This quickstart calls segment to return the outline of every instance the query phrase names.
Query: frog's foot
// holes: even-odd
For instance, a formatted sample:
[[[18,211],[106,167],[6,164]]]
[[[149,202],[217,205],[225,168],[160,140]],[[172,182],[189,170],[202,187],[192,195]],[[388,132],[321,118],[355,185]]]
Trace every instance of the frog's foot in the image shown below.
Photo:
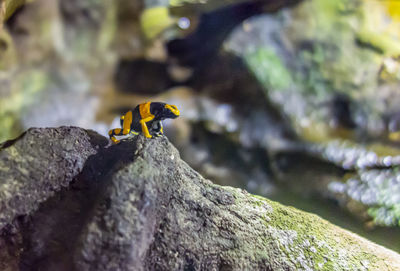
[[[162,137],[163,135],[163,133],[159,132],[156,133],[155,132],[153,136],[156,137]]]
[[[120,142],[121,141],[117,140],[115,136],[117,135],[121,135],[122,134],[122,130],[119,128],[115,129],[113,129],[108,132],[110,133],[108,133],[110,138],[114,144],[116,144]]]

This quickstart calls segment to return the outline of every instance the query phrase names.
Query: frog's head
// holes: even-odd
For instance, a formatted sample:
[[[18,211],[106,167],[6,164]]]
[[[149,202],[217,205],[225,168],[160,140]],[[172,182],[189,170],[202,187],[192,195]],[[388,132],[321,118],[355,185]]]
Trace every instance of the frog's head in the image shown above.
[[[174,105],[166,104],[163,111],[164,111],[163,114],[165,118],[169,118],[173,119],[177,118],[180,114],[180,112],[176,106]]]

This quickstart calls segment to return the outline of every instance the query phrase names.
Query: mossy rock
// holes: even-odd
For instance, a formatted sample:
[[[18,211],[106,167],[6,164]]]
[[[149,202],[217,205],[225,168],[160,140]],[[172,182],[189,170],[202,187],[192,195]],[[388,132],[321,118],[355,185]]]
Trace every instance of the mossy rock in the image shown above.
[[[113,269],[128,270],[203,270],[207,269],[254,270],[400,270],[400,255],[335,226],[317,216],[288,207],[234,188],[218,186],[205,179],[180,159],[178,152],[165,137],[150,140],[140,135],[106,148],[107,139],[90,131],[74,127],[43,129],[32,129],[16,140],[4,144],[0,149],[0,174],[4,181],[0,196],[0,205],[3,216],[1,222],[9,224],[2,229],[1,240],[8,248],[0,256],[2,266],[6,269],[17,261],[43,270],[66,269],[105,270]],[[28,215],[29,219],[21,221],[15,218],[22,215]]]

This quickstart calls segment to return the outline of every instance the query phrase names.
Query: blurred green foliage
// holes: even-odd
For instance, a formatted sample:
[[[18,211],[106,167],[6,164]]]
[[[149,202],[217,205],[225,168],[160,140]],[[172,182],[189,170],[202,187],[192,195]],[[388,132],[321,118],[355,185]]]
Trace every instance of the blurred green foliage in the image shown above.
[[[11,94],[5,99],[0,99],[0,142],[16,137],[22,132],[22,128],[20,124],[20,118],[23,114],[23,111],[30,106],[36,101],[38,95],[45,87],[49,82],[49,75],[41,70],[32,70],[23,72],[15,76],[10,84]]]
[[[276,90],[286,88],[290,86],[292,82],[291,73],[285,66],[280,57],[278,57],[272,48],[263,47],[256,50],[245,55],[245,59],[247,64],[254,73],[257,78],[267,89]]]
[[[174,24],[175,20],[169,15],[168,7],[156,6],[157,7],[152,7],[145,10],[143,12],[140,19],[141,23],[142,30],[146,37],[151,40],[156,37],[162,32],[169,27]]]

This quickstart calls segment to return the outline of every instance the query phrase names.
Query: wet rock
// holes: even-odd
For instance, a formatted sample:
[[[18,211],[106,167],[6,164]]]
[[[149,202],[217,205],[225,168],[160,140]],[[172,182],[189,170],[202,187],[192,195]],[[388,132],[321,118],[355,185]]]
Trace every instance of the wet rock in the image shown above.
[[[24,220],[13,220],[11,226],[3,227],[1,238],[2,251],[22,251],[22,253],[9,253],[2,264],[7,269],[18,265],[23,270],[41,269],[46,270],[155,270],[184,270],[227,269],[288,270],[308,269],[331,270],[355,269],[362,270],[396,270],[400,268],[399,255],[339,228],[317,217],[250,194],[242,190],[215,185],[202,177],[181,160],[177,151],[165,137],[152,140],[139,136],[108,147],[101,146],[94,152],[92,142],[104,142],[104,138],[81,129],[64,127],[57,129],[35,129],[15,141],[3,145],[0,153],[3,161],[20,160],[19,166],[2,169],[3,174],[33,170],[34,163],[41,163],[47,169],[57,168],[57,172],[70,172],[58,177],[66,187],[54,191],[53,196],[42,202],[36,211],[28,210]],[[31,143],[31,150],[26,157],[17,156],[13,150]],[[46,171],[37,170],[33,173],[39,183],[50,178]],[[76,150],[89,147],[89,152],[81,152],[77,163],[68,163]],[[24,187],[29,180],[17,185]],[[66,150],[70,151],[71,156],[65,155]],[[49,189],[52,183],[42,189]],[[29,189],[36,192],[36,186]],[[68,181],[75,176],[73,182]]]

